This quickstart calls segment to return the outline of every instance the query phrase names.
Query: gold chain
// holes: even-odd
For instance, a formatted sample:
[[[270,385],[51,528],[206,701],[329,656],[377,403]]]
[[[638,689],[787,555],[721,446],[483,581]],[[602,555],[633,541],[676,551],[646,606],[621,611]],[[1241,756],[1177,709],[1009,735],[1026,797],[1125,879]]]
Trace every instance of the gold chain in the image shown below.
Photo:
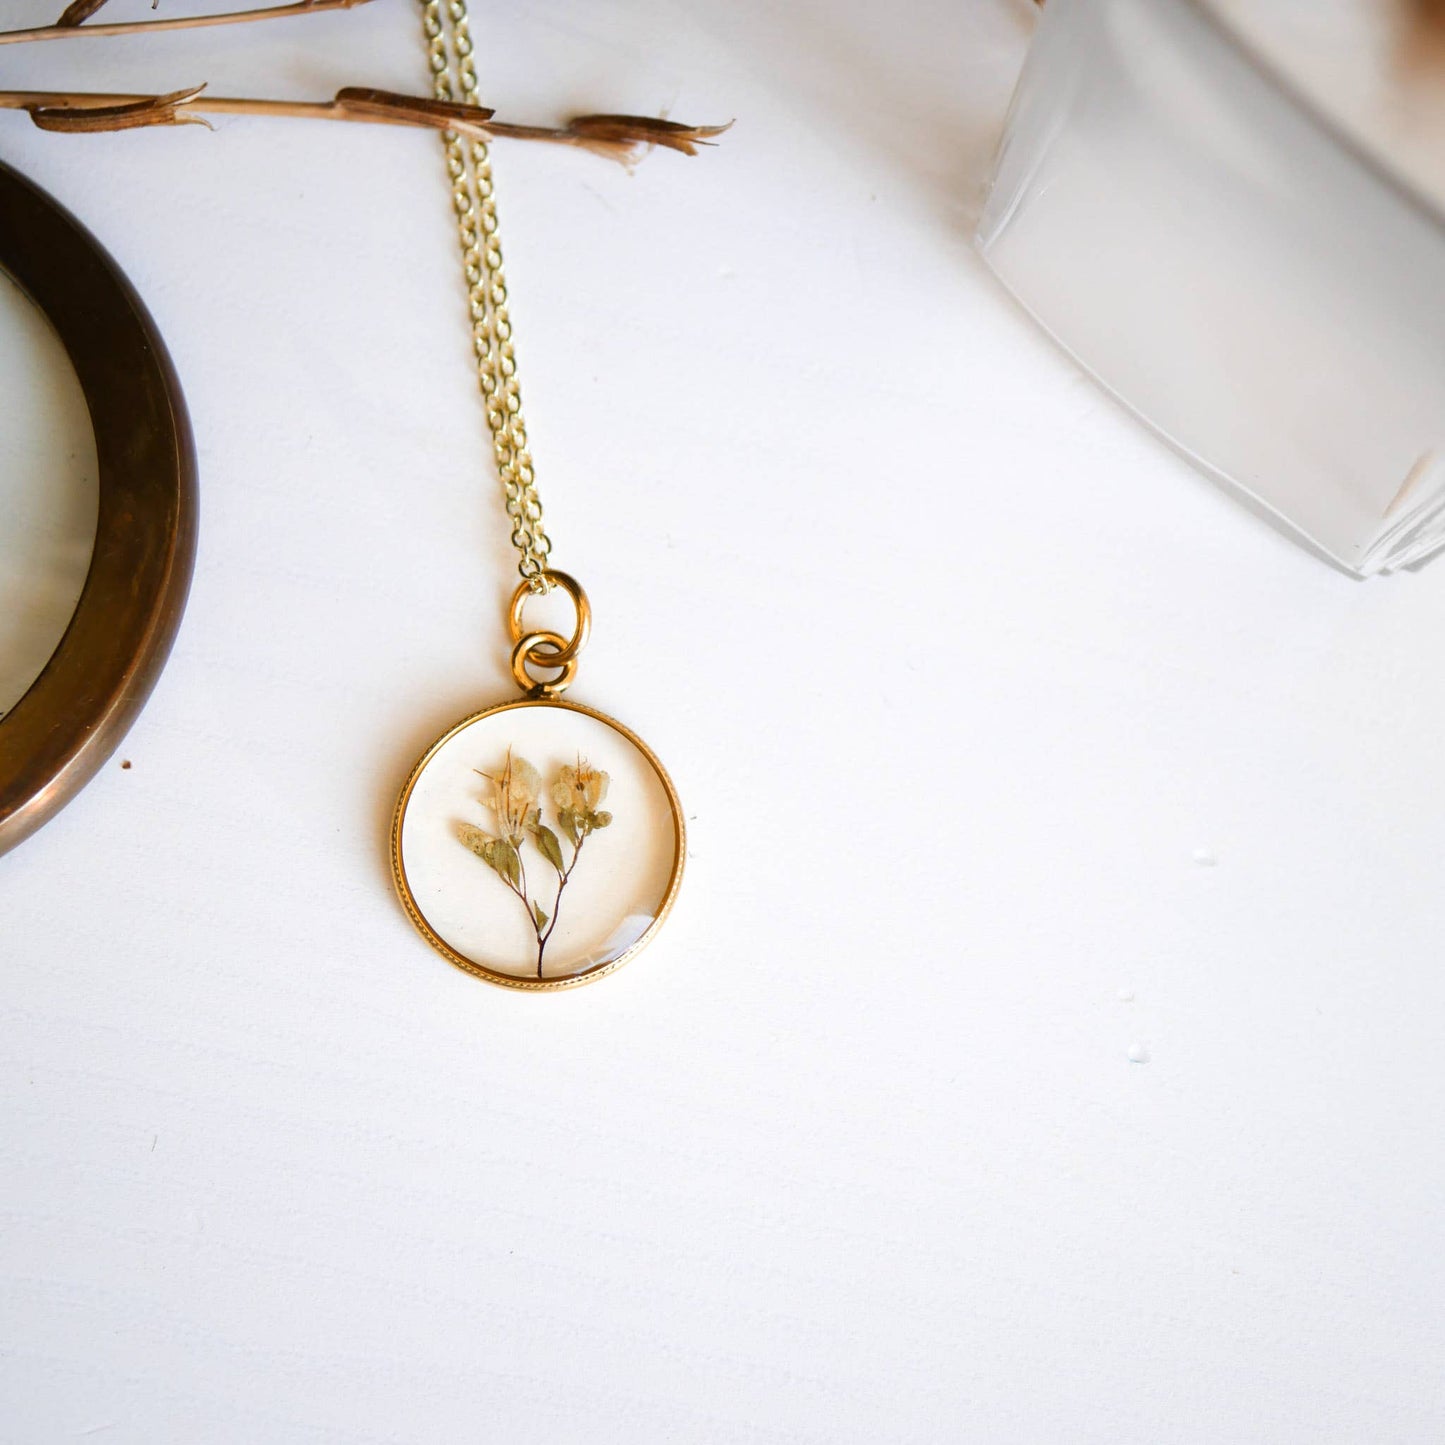
[[[467,284],[478,378],[508,516],[512,524],[511,541],[520,556],[518,571],[530,590],[540,592],[550,589],[547,559],[552,546],[545,531],[521,406],[499,238],[488,145],[448,131],[442,134]],[[434,96],[440,100],[478,104],[478,91],[465,0],[421,0],[423,27],[428,46]]]

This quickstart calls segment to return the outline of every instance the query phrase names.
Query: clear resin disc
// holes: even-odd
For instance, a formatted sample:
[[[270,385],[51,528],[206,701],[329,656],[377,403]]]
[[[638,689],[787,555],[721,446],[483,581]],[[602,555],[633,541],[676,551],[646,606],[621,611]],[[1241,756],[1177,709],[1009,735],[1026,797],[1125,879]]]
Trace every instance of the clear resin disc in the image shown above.
[[[523,699],[483,711],[460,722],[429,748],[412,771],[399,800],[391,833],[394,879],[406,910],[428,941],[456,965],[494,982],[523,989],[557,989],[583,983],[617,968],[646,944],[664,919],[680,884],[684,854],[684,822],[676,794],[659,760],[634,733],[599,712],[557,699]]]

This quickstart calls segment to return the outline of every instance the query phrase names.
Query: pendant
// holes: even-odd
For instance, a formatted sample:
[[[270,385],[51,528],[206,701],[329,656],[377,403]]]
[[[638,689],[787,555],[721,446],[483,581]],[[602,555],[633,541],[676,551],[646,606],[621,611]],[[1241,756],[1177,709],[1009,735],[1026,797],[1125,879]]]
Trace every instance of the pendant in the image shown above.
[[[415,764],[400,793],[390,834],[393,876],[402,904],[424,938],[451,963],[487,981],[524,990],[557,990],[590,982],[620,967],[649,943],[666,918],[680,886],[685,854],[685,826],[679,799],[661,762],[640,737],[608,715],[560,697],[573,678],[590,625],[590,610],[580,585],[563,572],[547,571],[545,579],[569,593],[578,619],[571,640],[551,631],[524,632],[520,615],[532,588],[524,581],[511,604],[512,670],[525,695],[466,716],[435,741]],[[558,675],[538,682],[531,669]]]

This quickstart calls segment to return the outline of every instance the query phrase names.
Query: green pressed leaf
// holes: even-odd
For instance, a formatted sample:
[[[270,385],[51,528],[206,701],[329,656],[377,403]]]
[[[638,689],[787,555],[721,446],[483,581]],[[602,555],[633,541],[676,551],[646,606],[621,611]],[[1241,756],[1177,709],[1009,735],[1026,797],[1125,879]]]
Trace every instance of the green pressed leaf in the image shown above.
[[[602,810],[588,815],[591,826],[597,829],[607,828],[613,820],[611,811]]]
[[[550,828],[543,824],[538,824],[534,827],[533,835],[539,850],[550,864],[561,874],[565,867],[558,837]]]
[[[533,903],[532,907],[536,922],[536,926],[539,931],[545,927],[549,916],[545,909],[542,908],[540,904]]]
[[[581,836],[581,828],[576,812],[569,808],[559,809],[559,821],[575,848]]]
[[[498,839],[495,844],[493,851],[497,861],[493,865],[498,873],[515,886],[519,885],[521,880],[521,863],[516,849],[507,839]]]

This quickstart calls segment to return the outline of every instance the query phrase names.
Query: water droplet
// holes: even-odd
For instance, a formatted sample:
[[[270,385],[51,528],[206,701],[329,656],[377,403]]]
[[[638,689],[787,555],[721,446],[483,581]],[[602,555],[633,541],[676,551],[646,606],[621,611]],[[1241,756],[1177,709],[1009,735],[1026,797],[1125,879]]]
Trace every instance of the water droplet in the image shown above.
[[[1128,1047],[1127,1056],[1130,1062],[1138,1064],[1144,1064],[1150,1062],[1151,1056],[1149,1048],[1140,1042]]]

